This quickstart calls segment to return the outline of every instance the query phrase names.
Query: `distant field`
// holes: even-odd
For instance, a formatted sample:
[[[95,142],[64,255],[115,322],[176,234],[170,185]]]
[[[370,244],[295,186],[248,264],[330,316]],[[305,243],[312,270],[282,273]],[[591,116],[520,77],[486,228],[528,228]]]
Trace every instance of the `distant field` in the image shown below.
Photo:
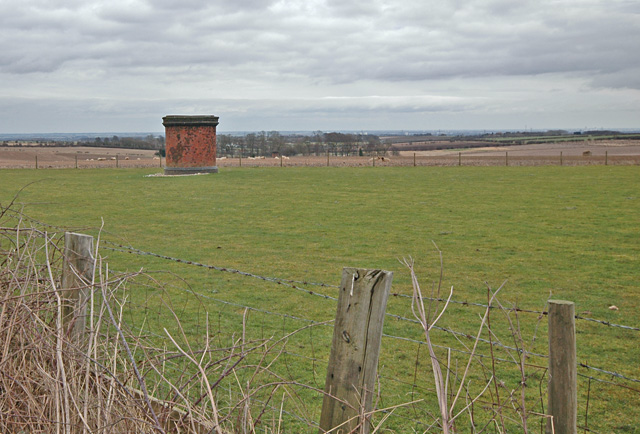
[[[499,166],[505,165],[518,166],[563,165],[571,166],[582,165],[640,165],[640,140],[600,140],[596,141],[566,142],[521,145],[506,145],[468,148],[464,148],[464,143],[460,143],[460,148],[424,151],[401,150],[397,155],[380,155],[378,159],[371,156],[351,156],[347,157],[336,155],[305,156],[299,155],[283,159],[268,157],[257,159],[250,158],[226,157],[219,158],[216,164],[220,167],[322,167],[327,165],[336,167],[395,166]],[[110,148],[76,147],[9,146],[0,148],[0,168],[35,168],[37,163],[39,168],[76,168],[76,161],[79,168],[127,168],[160,167],[164,162],[155,157],[155,151]],[[448,141],[443,143],[449,145]]]
[[[169,256],[265,276],[338,285],[343,266],[389,269],[394,272],[394,294],[411,294],[409,273],[397,260],[412,256],[426,290],[439,275],[439,261],[433,242],[444,254],[444,288],[454,287],[454,300],[486,303],[487,286],[495,289],[506,281],[500,300],[540,312],[549,297],[574,300],[579,316],[640,328],[640,293],[638,267],[640,259],[640,203],[638,167],[404,167],[230,168],[223,167],[219,175],[168,178],[144,176],[160,169],[50,170],[0,170],[0,202],[5,206],[23,186],[16,203],[27,215],[46,223],[96,235],[104,220],[103,240]],[[190,290],[230,302],[317,321],[333,319],[335,303],[283,285],[248,277],[105,249],[112,270],[161,270],[173,273],[188,283]],[[605,383],[588,383],[589,376],[639,389],[639,385],[583,368],[579,379],[581,424],[585,416],[589,386],[589,427],[598,432],[638,432],[640,393]],[[396,380],[382,379],[384,405],[414,399],[414,393],[432,403],[434,398],[426,353],[415,343],[385,337],[380,361],[383,375]],[[578,320],[578,362],[639,379],[640,333]],[[326,367],[320,362],[327,357],[330,331],[316,330],[291,344],[301,357],[289,356],[286,373],[302,381],[322,384]],[[172,305],[178,306],[191,335],[201,333],[202,305],[207,306],[219,331],[242,321],[243,308],[213,304],[168,287]],[[455,304],[440,325],[474,335],[481,309]],[[520,313],[524,337],[532,351],[546,354],[546,322],[535,314]],[[255,313],[253,334],[279,333],[299,325],[296,320]],[[416,340],[423,339],[415,324],[387,317],[385,333]],[[156,327],[163,327],[159,292],[132,292],[132,300],[158,312]],[[409,300],[394,295],[389,303],[388,312],[411,318]],[[533,395],[545,381],[541,370],[531,374],[529,388]],[[436,334],[439,344],[460,345],[445,333]],[[520,378],[504,373],[505,387],[517,387]],[[334,287],[310,287],[313,292],[336,296]],[[402,420],[391,421],[397,432],[414,432],[402,429]],[[528,362],[544,366],[545,359],[533,357]],[[421,383],[421,389],[404,388],[415,381]],[[538,399],[530,410],[540,411]],[[418,415],[427,419],[428,408]],[[140,321],[132,311],[131,322]],[[404,417],[418,417],[408,410]]]
[[[514,156],[534,156],[547,157],[551,156],[558,157],[561,151],[564,156],[583,156],[584,153],[590,151],[593,156],[604,156],[605,152],[611,155],[624,155],[631,156],[640,154],[640,140],[603,140],[601,141],[560,142],[556,143],[531,144],[491,146],[480,148],[473,148],[464,150],[464,154],[470,156],[493,154],[500,154],[504,155],[504,152],[509,152]],[[439,151],[421,151],[424,152],[431,152],[436,155],[452,153],[456,154],[458,150],[443,150]]]
[[[75,168],[77,163],[78,168],[98,168],[117,167],[139,167],[159,167],[161,163],[153,150],[82,147],[64,147],[48,146],[44,147],[32,145],[33,146],[14,146],[0,147],[0,168],[36,168],[36,163],[39,169],[54,168]]]
[[[355,156],[345,157],[333,155],[328,156],[296,156],[283,160],[272,158],[254,160],[233,158],[219,159],[217,164],[221,167],[267,167],[290,166],[319,167],[328,165],[341,167],[348,166],[354,167],[377,166],[391,167],[404,166],[505,166],[532,166],[555,165],[577,166],[588,165],[640,165],[640,140],[604,140],[592,142],[567,142],[521,145],[508,145],[465,148],[465,143],[460,142],[460,148],[435,150],[400,150],[397,155],[386,155],[381,158],[374,158],[370,156],[359,157]]]

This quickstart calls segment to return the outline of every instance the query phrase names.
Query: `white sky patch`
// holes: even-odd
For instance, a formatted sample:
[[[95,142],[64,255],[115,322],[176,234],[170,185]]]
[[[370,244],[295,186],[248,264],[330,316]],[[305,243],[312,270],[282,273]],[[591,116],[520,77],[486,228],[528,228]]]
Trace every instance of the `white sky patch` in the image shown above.
[[[607,128],[640,128],[640,49],[640,2],[633,0],[520,0],[473,0],[408,2],[400,0],[248,0],[234,3],[225,0],[7,0],[0,3],[0,114],[0,132],[82,132],[92,125],[94,131],[161,130],[161,117],[167,114],[205,113],[220,116],[220,130],[248,130],[341,129],[350,121],[355,129],[437,129],[440,121],[448,128],[492,128],[521,128],[534,123],[540,128],[579,128],[585,125]]]

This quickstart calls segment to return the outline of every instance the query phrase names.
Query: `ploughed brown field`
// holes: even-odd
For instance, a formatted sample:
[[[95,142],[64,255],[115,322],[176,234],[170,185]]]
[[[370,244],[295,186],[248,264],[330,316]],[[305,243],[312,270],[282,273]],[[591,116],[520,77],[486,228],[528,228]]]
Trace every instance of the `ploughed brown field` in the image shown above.
[[[0,168],[36,168],[36,159],[38,168],[76,168],[76,160],[78,168],[92,168],[117,167],[142,167],[160,167],[160,160],[155,155],[156,151],[150,150],[83,147],[30,146],[9,146],[0,148]]]
[[[640,165],[640,140],[613,140],[592,142],[568,142],[464,149],[421,151],[400,151],[399,155],[371,156],[295,156],[283,159],[270,157],[256,158],[219,157],[216,164],[220,167],[263,167],[296,166],[372,166],[450,166],[459,165],[487,166],[502,165],[519,166],[550,165],[582,165],[599,164],[622,165]],[[156,151],[148,150],[85,147],[25,146],[0,147],[0,168],[36,168],[36,158],[38,168],[75,168],[77,163],[77,168],[136,167],[161,167],[165,162],[154,156]]]
[[[217,163],[218,167],[236,167],[240,165],[249,167],[260,166],[324,166],[328,164],[332,166],[411,166],[453,166],[458,164],[480,166],[511,165],[515,166],[556,165],[586,165],[595,164],[636,165],[640,164],[640,140],[610,140],[612,141],[582,142],[569,142],[477,148],[423,151],[400,151],[399,155],[349,157],[329,155],[315,156],[297,156],[281,159],[268,157],[261,159],[218,158]]]

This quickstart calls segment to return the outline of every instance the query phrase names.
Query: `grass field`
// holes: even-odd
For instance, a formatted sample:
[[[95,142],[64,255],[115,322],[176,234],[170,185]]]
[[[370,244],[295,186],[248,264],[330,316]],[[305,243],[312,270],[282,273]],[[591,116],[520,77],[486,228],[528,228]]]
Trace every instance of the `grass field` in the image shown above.
[[[215,175],[168,178],[143,176],[156,170],[0,170],[0,201],[5,207],[22,186],[17,202],[28,216],[46,223],[96,235],[104,220],[103,239],[168,256],[269,276],[338,285],[343,266],[394,270],[393,293],[412,294],[409,273],[397,260],[411,256],[416,260],[416,271],[428,288],[441,271],[434,242],[444,255],[444,287],[454,286],[454,300],[486,303],[488,286],[496,288],[506,281],[500,300],[526,309],[543,310],[549,297],[575,301],[577,315],[640,328],[638,269],[640,254],[640,204],[638,167],[435,167],[291,168],[280,170],[265,168],[226,169]],[[111,268],[118,270],[141,268],[169,271],[186,280],[194,292],[213,294],[219,299],[317,321],[333,319],[335,303],[292,289],[255,279],[188,266],[148,256],[132,256],[105,249]],[[578,362],[639,379],[640,333],[578,320]],[[633,409],[640,403],[639,393],[601,383],[590,385],[589,427],[597,432],[639,432],[640,418]],[[418,381],[430,389],[427,358],[420,363],[420,376],[416,371],[417,345],[384,338],[380,371],[411,382]],[[441,325],[474,335],[482,310],[456,305],[445,316]],[[188,293],[169,290],[173,304],[180,307],[187,332],[197,336],[203,301],[190,305]],[[300,354],[327,359],[331,330],[323,330],[292,343]],[[522,314],[523,334],[537,352],[546,353],[546,324],[531,314]],[[326,367],[292,357],[291,375],[322,384]],[[385,333],[421,340],[420,330],[412,324],[387,318]],[[295,326],[256,312],[255,333]],[[392,296],[387,311],[410,318],[409,300]],[[239,321],[243,310],[217,306],[219,323]],[[132,295],[132,300],[149,306],[160,302],[148,293]],[[580,378],[581,417],[586,410],[586,381]],[[609,381],[614,377],[583,369],[580,373]],[[405,391],[391,384],[385,391],[400,397]],[[312,289],[335,297],[336,289],[316,287]],[[402,421],[390,426],[403,433]],[[637,390],[639,385],[615,379]],[[443,335],[442,342],[447,344],[452,338]],[[505,373],[506,381],[519,381]]]

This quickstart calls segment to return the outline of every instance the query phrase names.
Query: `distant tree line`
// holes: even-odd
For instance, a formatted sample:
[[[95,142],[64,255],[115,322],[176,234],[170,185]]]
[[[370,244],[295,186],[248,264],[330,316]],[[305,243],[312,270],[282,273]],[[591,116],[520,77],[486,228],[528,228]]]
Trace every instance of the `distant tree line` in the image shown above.
[[[565,130],[548,130],[544,132],[494,132],[475,135],[454,135],[423,133],[418,134],[390,136],[383,139],[377,135],[361,133],[359,134],[315,131],[310,134],[283,134],[277,131],[262,131],[239,135],[217,134],[217,156],[238,157],[251,157],[280,155],[289,156],[319,156],[329,154],[335,156],[364,156],[397,154],[401,151],[443,149],[486,146],[487,141],[495,145],[544,143],[556,137],[586,136],[593,140],[604,139],[640,139],[640,135],[608,130],[585,131],[569,133]],[[14,146],[63,146],[74,147],[79,146],[155,150],[157,155],[165,156],[165,136],[149,134],[143,137],[120,137],[116,135],[109,137],[82,138],[74,141],[39,138],[19,140],[4,140],[0,143],[1,147]]]
[[[15,146],[20,147],[24,145],[29,146],[34,143],[38,146],[75,147],[96,147],[117,148],[136,149],[159,150],[164,150],[165,144],[165,140],[164,136],[155,136],[150,134],[145,137],[119,137],[115,135],[111,137],[97,137],[90,139],[71,141],[41,140],[26,140],[4,141],[0,143],[0,146]]]
[[[627,134],[614,130],[596,130],[576,131],[571,133],[566,130],[558,129],[551,129],[553,130],[541,131],[525,131],[521,132],[517,131],[513,132],[497,132],[485,134],[481,137],[499,136],[504,137],[550,137],[561,136],[580,135],[603,136],[627,136]]]
[[[62,142],[46,140],[42,139],[43,140],[37,139],[39,140],[3,140],[0,144],[1,147],[29,147],[36,146],[40,147],[55,146],[75,146],[75,142],[68,142],[64,141]]]
[[[79,141],[77,146],[102,147],[113,148],[140,149],[155,150],[164,150],[165,142],[164,136],[156,136],[149,134],[143,138],[137,137],[119,137],[115,135],[111,137],[97,137],[91,141]]]
[[[317,156],[329,154],[336,156],[370,155],[379,152],[389,151],[390,143],[382,142],[378,136],[370,134],[349,134],[334,132],[325,133],[321,131],[316,131],[311,135],[284,135],[276,131],[266,132],[262,131],[257,133],[250,133],[243,136],[238,136],[221,134],[217,135],[217,150],[218,156],[238,157],[250,157],[279,155],[292,156],[296,155],[309,156]]]

